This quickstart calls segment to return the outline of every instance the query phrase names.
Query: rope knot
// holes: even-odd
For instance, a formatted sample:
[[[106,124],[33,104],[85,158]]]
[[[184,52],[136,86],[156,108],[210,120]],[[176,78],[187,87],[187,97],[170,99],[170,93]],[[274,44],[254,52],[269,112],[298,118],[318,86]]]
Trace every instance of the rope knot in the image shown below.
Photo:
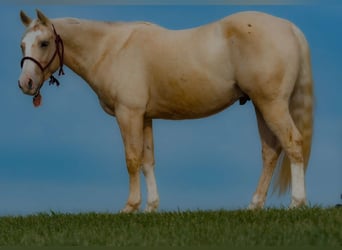
[[[53,85],[56,84],[56,86],[59,86],[60,84],[58,80],[52,75],[50,77],[49,85]]]

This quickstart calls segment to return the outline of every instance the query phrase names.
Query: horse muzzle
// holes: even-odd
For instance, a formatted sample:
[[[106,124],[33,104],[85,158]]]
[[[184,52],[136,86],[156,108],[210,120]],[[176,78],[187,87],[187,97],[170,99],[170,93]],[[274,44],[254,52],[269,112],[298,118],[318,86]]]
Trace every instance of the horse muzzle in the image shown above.
[[[21,89],[24,94],[31,95],[36,95],[39,90],[39,85],[34,84],[34,81],[30,78],[29,78],[22,80],[18,80],[18,87]]]

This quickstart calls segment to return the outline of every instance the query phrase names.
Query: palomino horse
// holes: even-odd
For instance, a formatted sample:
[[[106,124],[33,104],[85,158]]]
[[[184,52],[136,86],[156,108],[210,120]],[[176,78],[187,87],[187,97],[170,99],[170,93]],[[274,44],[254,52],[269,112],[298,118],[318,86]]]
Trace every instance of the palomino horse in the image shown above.
[[[109,114],[115,116],[119,125],[124,143],[126,160],[129,177],[129,196],[123,212],[132,212],[138,210],[141,202],[140,183],[139,173],[141,169],[147,182],[147,202],[146,211],[155,211],[160,203],[154,172],[154,156],[152,126],[152,119],[188,119],[205,117],[216,113],[228,107],[238,100],[243,103],[250,98],[255,108],[262,145],[263,169],[257,188],[249,207],[253,209],[263,207],[274,170],[278,162],[281,167],[276,185],[282,193],[291,185],[292,199],[290,207],[298,207],[306,204],[305,171],[310,154],[313,117],[313,89],[309,49],[305,37],[297,27],[288,21],[259,12],[244,12],[235,14],[213,23],[193,29],[174,31],[146,22],[121,23],[98,22],[71,18],[49,19],[37,9],[37,20],[31,20],[24,12],[20,13],[21,19],[26,28],[21,44],[24,56],[21,62],[22,70],[19,80],[19,86],[25,94],[33,95],[36,107],[40,104],[40,89],[46,79],[51,78],[51,83],[58,82],[52,75],[59,67],[59,74],[63,73],[63,63],[85,80],[96,93],[104,110]],[[285,156],[281,157],[283,151]]]

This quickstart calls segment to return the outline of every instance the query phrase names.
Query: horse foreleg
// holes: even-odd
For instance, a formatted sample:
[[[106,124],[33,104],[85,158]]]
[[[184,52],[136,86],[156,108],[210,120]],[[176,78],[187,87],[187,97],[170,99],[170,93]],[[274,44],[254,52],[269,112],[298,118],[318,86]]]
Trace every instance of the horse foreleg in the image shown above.
[[[125,149],[126,163],[129,176],[129,194],[127,202],[125,208],[121,211],[126,213],[133,212],[139,209],[141,201],[140,180],[140,167],[142,162],[143,148],[143,112],[139,110],[132,110],[125,107],[120,107],[116,109],[116,115],[121,132],[124,144]]]
[[[156,211],[159,205],[159,197],[155,178],[154,169],[155,164],[154,157],[153,131],[152,130],[152,121],[153,120],[149,119],[144,121],[144,130],[143,128],[144,142],[143,156],[142,165],[142,170],[146,180],[147,190],[147,204],[145,210],[147,212],[151,212]]]
[[[263,167],[262,171],[257,188],[254,194],[251,202],[248,209],[258,209],[263,208],[266,198],[269,187],[277,161],[281,152],[281,148],[279,142],[273,133],[268,127],[263,118],[259,110],[255,106],[255,110],[257,118],[258,126],[262,147],[262,151]]]

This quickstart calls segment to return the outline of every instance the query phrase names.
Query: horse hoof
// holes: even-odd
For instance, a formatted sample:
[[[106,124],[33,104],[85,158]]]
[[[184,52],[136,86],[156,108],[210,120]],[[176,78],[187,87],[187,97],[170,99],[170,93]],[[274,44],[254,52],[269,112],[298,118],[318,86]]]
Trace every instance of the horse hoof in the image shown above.
[[[121,211],[120,209],[120,213],[133,213],[138,211],[139,210],[139,206],[134,206],[127,204]]]
[[[247,209],[250,210],[258,210],[263,209],[263,204],[255,203],[251,203],[248,207]]]

